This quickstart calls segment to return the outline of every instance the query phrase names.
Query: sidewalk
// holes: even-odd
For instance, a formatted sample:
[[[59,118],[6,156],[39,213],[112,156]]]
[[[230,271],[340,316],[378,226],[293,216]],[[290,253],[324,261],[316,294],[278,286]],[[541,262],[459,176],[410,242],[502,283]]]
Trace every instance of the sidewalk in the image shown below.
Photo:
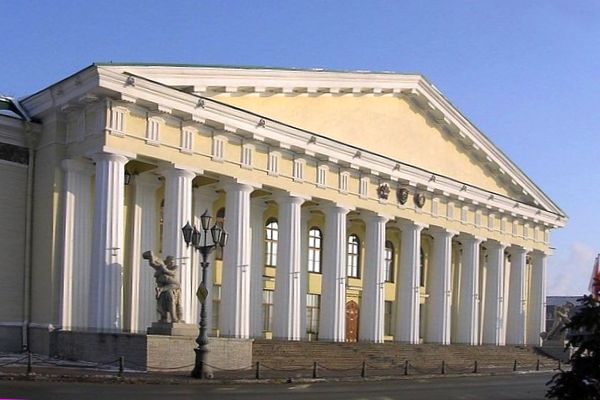
[[[408,374],[402,369],[371,369],[367,367],[342,370],[329,370],[325,368],[319,368],[315,379],[313,369],[291,367],[285,370],[273,370],[265,366],[259,368],[258,374],[261,379],[256,378],[257,372],[256,367],[233,371],[215,370],[213,379],[193,379],[189,371],[147,372],[123,368],[120,373],[118,360],[112,363],[100,364],[81,361],[74,361],[55,359],[45,356],[31,355],[31,368],[28,372],[28,354],[0,354],[0,380],[22,380],[76,382],[140,384],[183,384],[200,383],[204,384],[298,382],[342,381],[379,380],[400,379],[447,378],[461,376],[478,376],[501,375],[520,373],[546,373],[555,369],[543,367],[538,370],[514,370],[508,367],[481,368],[475,372],[470,368],[452,368],[448,365],[445,371],[422,370],[414,369]]]

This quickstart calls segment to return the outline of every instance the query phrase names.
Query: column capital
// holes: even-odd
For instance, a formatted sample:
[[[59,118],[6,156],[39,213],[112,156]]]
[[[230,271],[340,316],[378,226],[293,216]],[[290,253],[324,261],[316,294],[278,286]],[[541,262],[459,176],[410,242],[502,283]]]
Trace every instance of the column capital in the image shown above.
[[[204,170],[195,166],[187,165],[178,163],[164,162],[159,162],[159,170],[161,173],[164,171],[179,170],[192,172],[196,175],[200,175],[204,174]]]
[[[171,166],[159,169],[159,173],[167,178],[180,177],[191,179],[195,178],[197,174],[191,170],[179,168],[172,164]]]
[[[508,247],[508,250],[512,257],[513,256],[517,256],[517,257],[525,255],[531,251],[531,249],[522,247],[523,246],[515,245],[513,244]]]
[[[68,172],[78,172],[82,174],[91,176],[95,172],[93,167],[92,162],[85,159],[64,159],[61,163],[61,167]]]
[[[277,203],[284,203],[282,202],[289,203],[302,204],[307,201],[311,200],[311,197],[300,194],[290,192],[286,191],[282,191],[274,193],[273,197]]]
[[[206,185],[204,186],[194,187],[192,190],[195,195],[209,201],[214,201],[218,197],[218,193],[216,192],[215,188],[210,185]]]
[[[429,233],[435,238],[433,239],[442,238],[451,238],[459,234],[459,232],[458,231],[450,230],[446,228],[438,226],[430,226],[429,229]]]
[[[119,163],[124,165],[131,159],[123,155],[115,153],[103,152],[99,152],[94,154],[90,155],[94,162],[105,161],[111,161]]]
[[[428,224],[416,221],[403,219],[396,219],[396,224],[402,229],[413,229],[420,232],[421,231],[425,228],[428,228]]]
[[[241,188],[245,191],[249,190],[250,192],[254,190],[262,188],[262,184],[258,182],[244,180],[236,178],[224,178],[220,180],[218,186],[226,191],[231,190],[243,190],[239,188]]]
[[[322,205],[322,209],[327,213],[335,212],[337,213],[346,214],[350,211],[354,209],[353,207],[345,205],[343,205],[335,203],[326,203]]]
[[[142,186],[150,188],[156,188],[160,187],[161,183],[157,175],[155,175],[152,171],[149,171],[134,175],[133,184],[137,186]]]
[[[467,233],[463,232],[459,233],[458,238],[460,241],[472,244],[477,245],[481,244],[485,239],[485,238]]]
[[[362,210],[360,213],[362,218],[366,221],[371,221],[381,223],[385,223],[390,220],[392,219],[392,217],[388,215],[382,214],[375,212],[367,210]]]
[[[494,239],[486,239],[485,242],[486,247],[491,250],[499,250],[503,251],[510,245],[507,243],[498,241]]]
[[[538,249],[532,249],[534,250],[530,250],[530,255],[534,258],[546,258],[552,254],[552,251],[550,250],[546,250],[546,251]]]

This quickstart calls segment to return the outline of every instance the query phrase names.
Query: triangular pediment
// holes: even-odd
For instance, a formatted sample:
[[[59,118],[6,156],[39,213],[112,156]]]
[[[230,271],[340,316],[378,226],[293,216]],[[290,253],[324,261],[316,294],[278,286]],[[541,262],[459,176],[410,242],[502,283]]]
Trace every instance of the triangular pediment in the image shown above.
[[[271,135],[274,142],[301,152],[306,150],[330,160],[339,159],[342,164],[401,180],[479,203],[483,201],[501,210],[514,209],[522,205],[530,215],[543,215],[548,222],[555,216],[557,225],[565,224],[565,213],[430,83],[422,75],[412,74],[304,70],[185,65],[95,64],[61,82],[60,86],[75,85],[80,92],[86,89],[77,83],[89,77],[90,84],[94,86],[94,74],[100,73],[100,86],[117,93],[124,101],[154,103],[159,111],[168,112],[175,107],[194,121],[202,121],[220,129],[264,140]],[[44,90],[26,99],[31,109],[39,111],[52,103]]]
[[[409,97],[363,95],[359,96],[334,96],[328,95],[312,96],[303,94],[295,96],[276,95],[268,96],[233,96],[225,95],[214,97],[218,100],[291,125],[306,130],[319,133],[324,136],[416,167],[430,172],[434,175],[449,177],[469,185],[506,196],[522,202],[533,202],[532,198],[527,198],[519,187],[513,184],[508,176],[494,169],[482,155],[478,155],[476,150],[463,141],[458,134],[446,129]]]

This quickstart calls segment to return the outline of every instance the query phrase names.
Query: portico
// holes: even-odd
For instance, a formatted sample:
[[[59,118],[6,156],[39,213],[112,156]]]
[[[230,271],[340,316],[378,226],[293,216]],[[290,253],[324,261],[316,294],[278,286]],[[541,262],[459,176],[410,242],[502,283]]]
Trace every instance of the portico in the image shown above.
[[[36,322],[61,329],[143,334],[155,317],[152,272],[140,257],[142,250],[175,257],[179,266],[184,322],[198,323],[196,292],[199,282],[197,262],[178,231],[188,221],[197,221],[204,210],[222,221],[230,236],[226,250],[212,255],[209,279],[209,333],[216,337],[303,340],[457,344],[538,345],[544,309],[546,260],[550,252],[549,231],[565,224],[566,216],[545,194],[419,75],[382,74],[254,71],[190,67],[187,78],[177,78],[181,68],[95,65],[23,101],[33,115],[52,115],[61,122],[52,134],[64,136],[64,146],[51,141],[37,152],[62,170],[56,181],[61,194],[46,205],[44,197],[36,200],[41,213],[59,209],[60,233],[46,245],[59,253],[51,266],[61,278],[59,287],[46,289],[59,295],[48,317],[34,304]],[[43,250],[38,250],[36,269],[42,269]],[[46,171],[38,171],[40,178],[53,179]],[[49,151],[59,145],[61,152]]]

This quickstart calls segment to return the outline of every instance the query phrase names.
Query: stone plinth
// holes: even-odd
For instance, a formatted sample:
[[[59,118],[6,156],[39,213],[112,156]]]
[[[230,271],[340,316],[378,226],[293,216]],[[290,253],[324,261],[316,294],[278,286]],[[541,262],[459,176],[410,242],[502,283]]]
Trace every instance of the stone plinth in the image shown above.
[[[147,363],[146,367],[148,371],[184,371],[191,372],[195,359],[194,348],[198,347],[193,337],[157,335],[147,335]],[[235,369],[248,368],[252,366],[252,339],[234,339],[209,337],[207,360],[207,364],[216,369]]]
[[[541,352],[555,359],[567,362],[569,360],[572,352],[572,348],[565,348],[566,342],[564,339],[564,335],[560,338],[551,340],[544,340],[541,347],[539,348]]]
[[[153,322],[151,327],[146,330],[149,335],[157,335],[178,336],[197,337],[199,333],[199,329],[197,325],[193,324],[177,323]]]

